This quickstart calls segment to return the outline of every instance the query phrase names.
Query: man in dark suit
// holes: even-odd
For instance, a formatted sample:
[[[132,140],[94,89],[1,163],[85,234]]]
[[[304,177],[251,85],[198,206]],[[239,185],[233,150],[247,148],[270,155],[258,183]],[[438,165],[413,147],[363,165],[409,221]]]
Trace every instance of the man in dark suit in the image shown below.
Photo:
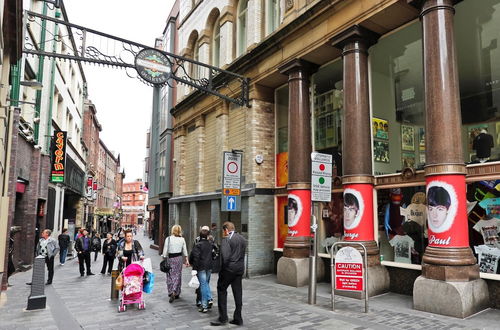
[[[88,236],[88,231],[85,229],[83,229],[81,237],[76,240],[75,248],[78,254],[79,265],[80,275],[84,277],[84,262],[86,267],[87,272],[87,276],[94,275],[91,271],[91,251],[92,247],[91,240]]]
[[[229,323],[237,325],[244,325],[241,314],[242,306],[242,277],[245,268],[244,261],[247,243],[246,239],[235,231],[234,223],[228,221],[223,224],[223,228],[224,237],[222,241],[220,250],[222,263],[217,285],[219,318],[216,321],[209,323],[213,326],[220,326],[228,324],[227,305],[227,288],[231,285],[236,306],[233,316],[233,320]]]

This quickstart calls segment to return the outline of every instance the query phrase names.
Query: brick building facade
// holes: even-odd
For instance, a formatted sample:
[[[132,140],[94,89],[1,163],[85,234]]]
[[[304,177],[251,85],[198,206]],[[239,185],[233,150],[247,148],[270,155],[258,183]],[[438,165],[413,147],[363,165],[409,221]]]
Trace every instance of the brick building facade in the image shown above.
[[[145,213],[145,208],[147,204],[147,191],[142,180],[137,180],[137,181],[125,183],[123,185],[123,190],[122,205],[123,215],[121,219],[120,223],[122,227],[139,225],[143,224],[143,221]]]

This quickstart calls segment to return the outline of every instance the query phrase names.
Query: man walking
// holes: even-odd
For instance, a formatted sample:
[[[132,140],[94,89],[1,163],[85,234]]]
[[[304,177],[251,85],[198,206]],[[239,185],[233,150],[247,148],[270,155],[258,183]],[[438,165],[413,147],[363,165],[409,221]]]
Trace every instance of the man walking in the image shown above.
[[[228,323],[242,326],[243,322],[241,314],[242,306],[242,276],[245,268],[244,263],[245,251],[247,243],[246,239],[235,231],[234,223],[228,221],[223,224],[223,238],[220,249],[221,253],[221,261],[222,263],[217,285],[219,318],[216,321],[209,323],[213,326],[221,326],[227,324],[228,320],[227,309],[227,288],[231,285],[235,302],[235,310],[233,316],[233,320]]]
[[[43,230],[41,235],[42,237],[39,241],[36,248],[36,255],[45,257],[45,262],[47,267],[48,273],[48,279],[46,285],[52,284],[53,277],[54,273],[54,259],[59,249],[57,241],[51,237],[51,230],[47,229]],[[31,282],[26,284],[31,285]]]
[[[60,250],[60,264],[62,267],[65,263],[66,258],[70,241],[70,238],[68,234],[68,229],[64,228],[61,233],[58,237],[59,246]]]
[[[85,263],[87,274],[87,276],[94,275],[91,271],[91,252],[92,246],[90,238],[88,236],[88,231],[83,228],[81,237],[76,240],[75,248],[78,254],[79,265],[80,275],[84,277],[84,263]]]

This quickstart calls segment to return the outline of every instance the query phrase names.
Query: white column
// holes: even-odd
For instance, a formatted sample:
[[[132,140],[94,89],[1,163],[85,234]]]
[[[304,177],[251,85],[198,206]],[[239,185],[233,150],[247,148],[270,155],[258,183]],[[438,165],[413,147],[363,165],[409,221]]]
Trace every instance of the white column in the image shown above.
[[[248,0],[247,27],[247,47],[253,44],[259,43],[262,39],[262,16],[263,10],[262,6],[264,1],[258,0]]]

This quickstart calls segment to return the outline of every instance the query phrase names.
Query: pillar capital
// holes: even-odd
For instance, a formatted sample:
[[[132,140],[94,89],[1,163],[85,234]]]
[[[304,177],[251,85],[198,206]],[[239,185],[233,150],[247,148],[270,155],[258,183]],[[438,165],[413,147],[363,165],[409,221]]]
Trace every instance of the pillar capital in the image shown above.
[[[355,25],[342,32],[330,40],[332,46],[341,49],[344,56],[346,52],[359,51],[366,52],[369,47],[376,43],[380,36],[380,35],[370,30],[358,25]]]
[[[447,2],[449,1],[445,0],[407,0],[407,3],[418,9],[422,9],[424,5],[429,6],[434,6],[433,2],[436,5],[440,5],[440,3]],[[450,0],[451,3],[452,1],[452,5],[454,5],[462,1],[463,0]]]
[[[301,72],[307,75],[310,75],[317,71],[318,65],[308,61],[299,58],[295,58],[287,62],[278,68],[279,72],[282,74],[291,76],[290,75],[296,72]]]

